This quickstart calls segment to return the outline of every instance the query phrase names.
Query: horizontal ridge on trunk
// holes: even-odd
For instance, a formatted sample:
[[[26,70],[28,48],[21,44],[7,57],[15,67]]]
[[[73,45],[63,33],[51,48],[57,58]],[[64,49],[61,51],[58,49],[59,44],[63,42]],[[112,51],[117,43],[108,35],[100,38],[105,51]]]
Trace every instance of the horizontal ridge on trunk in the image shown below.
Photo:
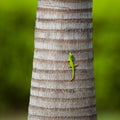
[[[79,19],[79,16],[82,18],[80,19],[84,18],[82,19],[87,18],[91,18],[92,15],[90,14],[91,12],[78,13],[70,14],[66,14],[68,13],[64,14],[64,15],[59,13],[59,17],[56,12],[56,14],[54,14],[50,13],[52,14],[48,13],[46,13],[46,12],[42,14],[41,15],[38,11],[37,15],[37,19],[38,18],[42,19],[40,18],[47,19]],[[48,15],[49,15],[49,16],[48,17]]]
[[[69,32],[92,32],[93,30],[93,28],[82,29],[78,28],[80,29],[44,29],[36,28],[35,31],[38,32],[57,32],[58,34],[58,32],[62,33]]]
[[[49,39],[45,38],[47,39],[43,38],[35,38],[35,42],[39,42],[48,43],[54,42],[52,43],[64,44],[62,43],[67,44],[79,44],[77,43],[81,44],[79,43],[85,43],[92,42],[92,39],[77,39],[79,40],[70,39],[66,40],[62,39],[56,40],[58,39]]]
[[[35,68],[39,70],[44,68],[42,67],[46,68],[43,70],[52,70],[50,69],[56,70],[57,67],[57,70],[66,70],[66,69],[70,70],[72,69],[67,66],[69,66],[69,62],[67,61],[53,61],[49,60],[51,61],[47,60],[39,59],[34,59],[33,68]],[[91,63],[92,59],[88,60],[84,60],[76,61],[75,62],[78,66],[77,65],[77,69],[82,69],[80,70],[85,69],[92,69],[93,68],[93,64]],[[37,62],[38,61],[40,62]]]
[[[96,106],[94,105],[92,105],[83,107],[69,108],[48,108],[47,106],[47,108],[33,105],[30,104],[30,107],[33,107],[37,109],[44,109],[45,110],[49,109],[54,111],[58,110],[63,111],[68,111],[75,110],[88,109]]]
[[[48,42],[36,42],[34,45],[36,50],[37,49],[46,49],[47,48],[49,50],[54,50],[52,49],[60,51],[62,50],[67,51],[82,51],[92,49],[92,42],[90,41],[91,42],[83,43],[78,44],[80,43],[76,44],[73,44],[75,43],[71,44],[67,43],[68,42],[64,43],[65,45],[64,47],[62,44],[58,43],[54,43],[48,44],[50,42],[46,43]],[[72,50],[71,48],[72,46]]]
[[[68,80],[51,80],[39,79],[41,80],[33,78],[31,79],[34,81],[43,82],[47,81],[48,82],[59,82],[57,83],[62,82],[71,82]],[[93,78],[88,78],[86,79],[76,79],[75,82],[86,81],[93,81],[95,79]]]
[[[34,61],[34,63],[40,63],[53,64],[53,63],[56,64],[64,64],[64,65],[68,64],[68,61],[67,60],[63,61],[58,60],[60,61],[54,60],[55,61],[46,59],[40,59],[36,58],[32,61]],[[76,63],[82,63],[80,64],[85,63],[87,62],[88,65],[89,63],[93,64],[91,63],[93,60],[93,58],[87,58],[89,59],[80,60],[76,60]]]
[[[36,37],[38,38],[42,38],[57,39],[65,39],[63,40],[74,39],[76,40],[81,39],[87,39],[85,38],[91,39],[92,37],[92,30],[88,30],[85,32],[73,32],[75,31],[71,32],[40,32],[36,31],[35,34],[35,39]]]
[[[86,97],[87,98],[88,97],[92,98],[91,97],[95,95],[94,88],[92,89],[88,89],[84,90],[86,89],[81,89],[81,91],[78,91],[74,92],[74,94],[72,97],[71,94],[73,94],[73,93],[64,91],[58,92],[60,91],[53,91],[46,89],[48,90],[40,90],[31,88],[31,97],[33,95],[39,97],[45,97],[56,98],[61,99],[59,98],[64,99],[62,98],[69,99],[76,99]]]
[[[71,69],[67,69],[61,70],[57,69],[57,68],[53,70],[54,69],[41,69],[33,68],[33,72],[40,73],[44,73],[53,74],[60,73],[58,74],[63,73],[71,73]],[[81,74],[89,73],[90,71],[90,74],[93,69],[75,69],[75,72]]]
[[[88,51],[75,51],[77,52],[73,51],[66,51],[68,50],[64,51],[58,51],[50,50],[50,51],[47,49],[42,49],[36,50],[35,48],[34,53],[34,59],[36,59],[40,60],[38,59],[42,60],[43,58],[43,60],[58,61],[67,61],[68,57],[68,53],[71,52],[74,54],[75,60],[76,61],[88,60],[89,61],[91,59],[93,59],[93,49],[92,49]]]
[[[78,13],[83,12],[88,12],[92,11],[92,8],[87,8],[83,9],[85,8],[81,9],[62,9],[58,8],[60,9],[56,8],[50,8],[42,7],[38,7],[37,10],[39,12],[53,12],[54,14],[54,12],[67,13],[72,14],[70,13],[75,13],[80,12]]]
[[[71,93],[78,92],[84,90],[93,90],[94,88],[94,86],[86,87],[87,88],[83,88],[69,89],[56,89],[48,88],[38,87],[40,88],[31,86],[32,89],[36,90],[40,91],[38,90],[45,91],[50,91],[63,92],[67,92]]]
[[[48,22],[38,21],[36,24],[36,29],[48,29],[52,30],[50,29],[55,30],[53,29],[62,30],[69,30],[74,29],[72,30],[82,29],[86,29],[84,28],[89,29],[93,28],[93,24],[91,22],[89,23],[78,23],[78,22],[74,24],[74,25],[68,22],[69,23],[62,23],[62,24],[59,22],[51,22],[53,21]]]
[[[71,71],[67,72],[68,75],[66,77],[66,73],[58,73],[60,74],[56,73],[58,74],[52,73],[54,74],[49,74],[44,72],[41,73],[37,73],[33,71],[32,77],[35,79],[45,79],[52,80],[50,79],[57,80],[55,79],[60,80],[70,80],[71,78]],[[93,77],[93,71],[86,73],[78,73],[80,72],[76,73],[75,71],[75,79],[84,79]],[[42,73],[43,73],[45,74],[43,75]]]
[[[96,111],[95,107],[88,108],[86,109],[72,110],[68,110],[64,111],[58,110],[44,109],[43,109],[32,107],[31,111],[30,109],[30,114],[34,115],[33,111],[37,112],[36,113],[36,115],[42,115],[45,111],[46,115],[44,115],[44,117],[51,116],[52,117],[56,117],[54,116],[58,117],[62,117],[60,118],[65,117],[71,117],[75,116],[73,117],[78,116],[76,117],[80,116],[79,117],[87,116],[91,116],[96,114],[96,112],[94,111]]]
[[[31,95],[32,98],[40,99],[44,100],[55,101],[61,102],[59,101],[64,102],[74,102],[78,101],[76,102],[82,102],[80,100],[93,99],[95,98],[95,95],[91,96],[80,97],[76,98],[55,98],[47,97],[39,96]]]
[[[43,87],[51,89],[55,88],[56,89],[64,89],[64,88],[68,89],[72,89],[85,88],[94,87],[94,83],[90,82],[94,79],[88,80],[90,81],[87,80],[83,81],[79,81],[79,82],[75,80],[75,81],[73,84],[69,79],[68,81],[70,82],[62,82],[61,80],[61,83],[56,82],[58,81],[51,82],[53,81],[49,82],[51,81],[47,81],[43,80],[45,81],[41,81],[33,79],[32,78],[33,81],[31,85],[31,86],[40,88]]]
[[[57,117],[59,116],[54,117],[48,116],[34,115],[30,115],[29,118],[29,120],[33,120],[34,119],[38,120],[46,118],[44,119],[46,120],[54,120],[52,119],[58,120],[62,120],[60,119],[67,120],[74,120],[72,119],[77,120],[88,120],[93,119],[91,120],[96,120],[96,116],[97,118],[96,114],[92,114],[94,115],[82,116],[74,116],[70,117],[66,116],[61,116]]]
[[[84,53],[88,52],[93,51],[93,48],[84,49],[78,50],[60,50],[50,49],[52,50],[48,49],[45,49],[35,48],[35,52],[44,51],[50,52],[53,53],[54,52],[61,53],[59,52],[64,53],[70,53],[68,52],[77,53]]]
[[[76,3],[80,2],[81,4],[81,2],[90,1],[91,2],[93,0],[37,0],[40,1],[44,1],[53,2],[51,1],[59,2],[63,2],[66,3],[64,2]]]
[[[51,18],[53,19],[47,18],[36,18],[36,21],[39,22],[39,21],[44,22],[53,22],[57,23],[55,22],[66,23],[86,23],[84,22],[91,23],[93,21],[92,18],[87,18],[73,19],[62,19],[64,18],[60,19],[55,19]]]

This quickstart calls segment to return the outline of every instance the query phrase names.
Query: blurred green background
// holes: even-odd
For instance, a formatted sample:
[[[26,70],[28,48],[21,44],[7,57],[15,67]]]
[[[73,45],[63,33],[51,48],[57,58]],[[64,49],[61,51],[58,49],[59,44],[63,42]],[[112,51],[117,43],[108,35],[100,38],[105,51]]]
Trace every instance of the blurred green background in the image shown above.
[[[23,120],[27,119],[27,114],[29,98],[30,84],[31,79],[32,67],[34,40],[34,31],[36,12],[37,0],[22,0],[18,1],[14,0],[1,0],[0,3],[0,120]],[[120,0],[93,0],[93,11],[94,31],[93,35],[94,51],[94,58],[95,80],[96,94],[97,100],[97,104],[98,120],[120,120],[120,75],[120,68],[119,64],[120,58]]]

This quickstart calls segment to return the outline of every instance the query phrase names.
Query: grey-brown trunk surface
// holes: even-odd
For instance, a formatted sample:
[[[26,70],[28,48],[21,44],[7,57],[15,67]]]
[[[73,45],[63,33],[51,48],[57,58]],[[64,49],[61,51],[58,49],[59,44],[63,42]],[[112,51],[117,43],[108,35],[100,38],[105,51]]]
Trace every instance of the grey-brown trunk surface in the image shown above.
[[[32,76],[31,87],[30,100],[29,105],[28,120],[96,120],[96,103],[94,87],[93,61],[92,33],[92,0],[38,0],[38,5],[36,17],[35,38],[35,42],[34,56]],[[72,73],[71,68],[69,68],[69,62],[67,61],[69,52],[72,52],[74,56],[74,62],[79,65],[75,69],[75,77],[73,81],[70,81]]]

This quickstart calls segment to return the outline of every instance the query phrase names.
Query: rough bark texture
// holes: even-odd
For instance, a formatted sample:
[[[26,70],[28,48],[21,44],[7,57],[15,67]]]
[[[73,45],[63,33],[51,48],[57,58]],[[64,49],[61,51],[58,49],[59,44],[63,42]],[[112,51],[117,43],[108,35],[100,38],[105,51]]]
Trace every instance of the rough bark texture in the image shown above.
[[[35,45],[34,56],[32,77],[31,86],[31,91],[29,107],[28,120],[96,120],[96,104],[94,88],[93,60],[92,35],[92,0],[39,0],[38,3],[35,33]],[[71,77],[71,69],[68,68],[69,63],[67,61],[69,51],[73,53],[75,59],[75,63],[78,64],[75,71],[75,78],[72,82],[70,81]]]

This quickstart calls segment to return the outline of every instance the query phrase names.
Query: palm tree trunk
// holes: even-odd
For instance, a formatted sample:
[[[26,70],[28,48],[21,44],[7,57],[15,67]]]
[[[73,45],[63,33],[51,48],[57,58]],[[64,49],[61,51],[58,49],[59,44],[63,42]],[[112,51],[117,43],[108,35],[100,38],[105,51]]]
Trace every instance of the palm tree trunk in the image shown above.
[[[34,56],[32,77],[31,86],[31,92],[29,105],[28,120],[96,120],[96,104],[94,88],[93,60],[92,35],[92,0],[39,0],[38,3],[35,33],[35,45]],[[73,81],[70,81],[72,73],[71,69],[68,68],[69,62],[67,61],[69,52],[72,52],[74,56],[74,62],[79,65],[75,69],[75,77]]]

